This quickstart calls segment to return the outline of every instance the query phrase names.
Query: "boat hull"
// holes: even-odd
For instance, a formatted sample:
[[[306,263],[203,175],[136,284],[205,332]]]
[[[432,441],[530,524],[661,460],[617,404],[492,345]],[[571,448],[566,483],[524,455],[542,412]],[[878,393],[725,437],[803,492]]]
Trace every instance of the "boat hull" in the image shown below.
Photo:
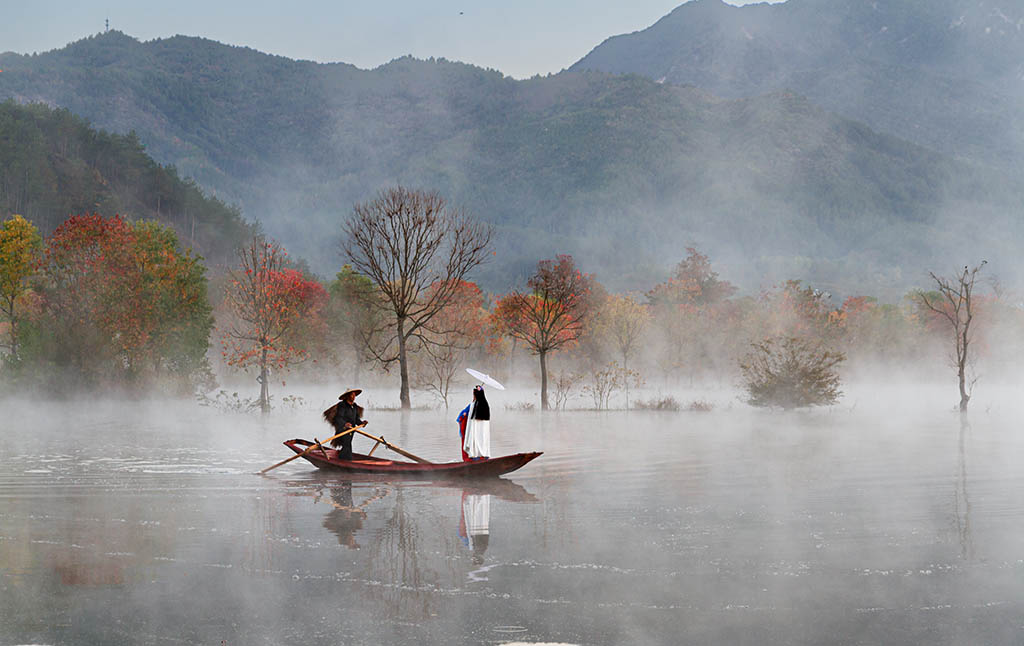
[[[387,474],[401,476],[439,478],[464,478],[495,477],[518,469],[542,454],[542,452],[531,452],[471,461],[429,464],[392,460],[355,453],[352,460],[342,460],[337,457],[338,452],[332,448],[323,447],[315,449],[301,456],[321,470],[351,473]],[[296,453],[300,454],[314,444],[304,439],[292,439],[283,443]]]

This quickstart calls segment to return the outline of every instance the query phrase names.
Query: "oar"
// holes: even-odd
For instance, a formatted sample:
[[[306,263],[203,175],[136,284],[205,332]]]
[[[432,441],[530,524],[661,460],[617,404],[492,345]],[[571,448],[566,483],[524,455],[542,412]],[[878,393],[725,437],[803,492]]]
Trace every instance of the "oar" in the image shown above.
[[[310,446],[302,452],[292,456],[257,473],[261,475],[269,471],[305,455],[319,446],[322,448],[322,444],[331,442],[335,439],[354,432],[362,432],[358,430],[366,425],[361,423],[361,425],[350,428],[327,439],[322,443],[316,443]]]
[[[357,427],[355,430],[359,433],[382,444],[387,448],[415,461],[422,464],[434,464],[434,463],[414,455],[404,450],[389,443],[381,437],[378,437],[367,433],[361,430]]]

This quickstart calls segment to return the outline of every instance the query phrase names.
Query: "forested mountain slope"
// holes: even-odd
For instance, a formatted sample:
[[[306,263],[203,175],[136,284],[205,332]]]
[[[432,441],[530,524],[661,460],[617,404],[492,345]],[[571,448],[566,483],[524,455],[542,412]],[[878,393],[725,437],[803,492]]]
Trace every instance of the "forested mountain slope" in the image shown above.
[[[723,97],[745,97],[785,90],[801,93],[820,106],[949,155],[979,160],[1019,174],[1024,168],[1024,37],[1024,5],[1014,0],[888,0],[884,1],[800,0],[736,7],[717,0],[694,0],[683,4],[648,29],[607,39],[570,69],[639,74],[666,83],[696,86]]]
[[[814,106],[788,91],[727,101],[697,89],[596,72],[569,72],[521,81],[465,64],[404,58],[372,70],[291,60],[197,38],[178,37],[144,43],[112,31],[39,56],[0,55],[0,96],[63,106],[114,132],[136,131],[149,152],[244,211],[326,275],[342,264],[336,247],[341,222],[356,201],[372,198],[380,187],[395,182],[434,188],[498,228],[497,253],[480,278],[489,289],[502,289],[522,279],[540,258],[569,252],[613,289],[648,286],[684,255],[684,246],[695,243],[721,264],[723,274],[748,288],[789,277],[810,278],[837,290],[869,284],[896,290],[918,282],[926,269],[961,263],[961,254],[984,253],[993,265],[1002,253],[1012,258],[1022,233],[1012,214],[1020,211],[1021,195],[1003,174],[927,150]]]
[[[183,244],[194,248],[213,262],[230,262],[236,247],[252,234],[253,226],[242,219],[238,210],[206,195],[193,181],[180,179],[174,169],[161,166],[147,155],[134,131],[124,136],[93,129],[83,120],[64,109],[52,109],[40,104],[24,106],[8,101],[0,104],[0,219],[15,213],[25,215],[45,233],[49,233],[69,216],[96,212],[106,216],[117,214],[133,219],[156,220],[175,227]]]

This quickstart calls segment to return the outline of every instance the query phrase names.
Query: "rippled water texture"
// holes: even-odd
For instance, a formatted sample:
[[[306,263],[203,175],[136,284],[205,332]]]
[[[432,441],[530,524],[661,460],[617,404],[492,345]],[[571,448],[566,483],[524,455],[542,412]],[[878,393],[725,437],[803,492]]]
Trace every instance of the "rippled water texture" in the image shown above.
[[[869,411],[866,398],[857,405],[807,413],[758,412],[727,404],[710,413],[496,413],[491,429],[494,454],[543,449],[543,457],[494,483],[353,480],[317,472],[301,459],[261,477],[252,473],[289,455],[283,439],[330,435],[314,412],[276,413],[267,421],[179,405],[4,405],[0,428],[0,644],[378,644],[556,642],[579,644],[1018,644],[1024,642],[1024,478],[1020,470],[1024,441],[1017,415],[978,410],[964,427],[955,413],[933,408],[893,416]],[[455,412],[371,413],[371,428],[416,454],[440,461],[459,459]]]

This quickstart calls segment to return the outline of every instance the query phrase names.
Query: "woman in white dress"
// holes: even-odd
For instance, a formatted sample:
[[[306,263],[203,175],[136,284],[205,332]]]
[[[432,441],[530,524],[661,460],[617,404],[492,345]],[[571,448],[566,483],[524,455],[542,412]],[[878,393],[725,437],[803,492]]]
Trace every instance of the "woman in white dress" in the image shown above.
[[[483,387],[478,385],[473,389],[473,401],[470,407],[468,422],[463,442],[463,449],[468,459],[485,459],[490,457],[490,432],[489,425],[490,419],[489,406],[484,393]]]

